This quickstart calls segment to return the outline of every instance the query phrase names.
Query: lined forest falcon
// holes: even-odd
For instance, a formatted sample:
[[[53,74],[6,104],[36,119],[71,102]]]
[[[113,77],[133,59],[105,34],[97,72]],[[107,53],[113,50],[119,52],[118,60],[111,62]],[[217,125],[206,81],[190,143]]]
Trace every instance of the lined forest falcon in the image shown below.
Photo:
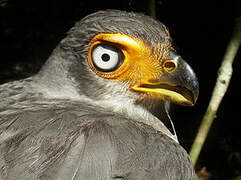
[[[163,24],[143,14],[113,10],[106,10],[91,14],[79,21],[68,33],[67,37],[60,42],[38,74],[32,77],[18,81],[9,82],[0,86],[0,179],[55,179],[106,180],[110,179],[143,180],[167,179],[172,180],[186,180],[195,179],[194,169],[188,155],[178,142],[176,138],[157,117],[152,114],[153,110],[159,107],[160,103],[167,102],[173,102],[178,104],[193,105],[198,97],[198,84],[196,76],[191,68],[174,50],[169,32]]]

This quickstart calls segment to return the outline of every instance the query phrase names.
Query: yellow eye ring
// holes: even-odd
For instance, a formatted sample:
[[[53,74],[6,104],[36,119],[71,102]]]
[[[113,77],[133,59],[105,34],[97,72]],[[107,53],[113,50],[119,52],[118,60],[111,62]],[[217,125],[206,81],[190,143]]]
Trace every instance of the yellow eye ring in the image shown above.
[[[124,50],[120,49],[122,48],[117,46],[119,45],[114,45],[113,43],[109,43],[104,41],[99,40],[95,40],[95,37],[92,42],[91,40],[91,45],[88,51],[88,62],[92,70],[93,71],[98,75],[101,77],[106,78],[112,78],[112,79],[116,78],[126,71],[128,69],[128,65],[126,61],[125,62],[125,58],[127,54]],[[102,44],[108,44],[117,48],[121,51],[124,57],[123,63],[115,70],[110,72],[104,72],[95,67],[92,57],[92,52],[95,47]]]

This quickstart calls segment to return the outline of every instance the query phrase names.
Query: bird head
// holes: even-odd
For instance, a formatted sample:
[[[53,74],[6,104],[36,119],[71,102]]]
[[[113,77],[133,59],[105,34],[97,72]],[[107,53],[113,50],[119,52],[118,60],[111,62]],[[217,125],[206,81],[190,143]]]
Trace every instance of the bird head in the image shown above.
[[[44,79],[50,84],[56,84],[53,86],[70,87],[66,85],[71,81],[80,94],[84,94],[95,99],[120,99],[126,97],[137,100],[142,99],[168,101],[184,105],[193,105],[198,97],[198,83],[195,74],[189,65],[178,55],[173,46],[171,37],[166,27],[161,23],[147,16],[142,14],[113,10],[107,10],[94,13],[84,18],[79,22],[68,32],[68,36],[60,43],[47,63],[40,73],[43,76],[48,73],[48,78]],[[49,77],[52,73],[52,78]]]

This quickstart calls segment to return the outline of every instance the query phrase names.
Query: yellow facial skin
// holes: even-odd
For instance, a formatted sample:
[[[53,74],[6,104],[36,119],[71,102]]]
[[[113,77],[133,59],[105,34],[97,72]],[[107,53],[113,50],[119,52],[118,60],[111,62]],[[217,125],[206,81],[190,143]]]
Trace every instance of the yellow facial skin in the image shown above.
[[[127,82],[130,84],[134,84],[143,80],[148,79],[154,76],[158,76],[162,73],[162,69],[160,65],[160,62],[158,58],[154,57],[153,50],[146,45],[141,41],[139,39],[122,34],[105,34],[101,33],[96,35],[91,42],[91,46],[89,50],[89,62],[93,70],[100,76],[104,78],[108,78],[115,79],[121,81]],[[107,43],[120,48],[125,57],[124,62],[120,67],[120,68],[113,72],[109,73],[104,73],[95,69],[92,63],[91,58],[91,52],[93,47],[102,43]]]
[[[160,77],[165,73],[172,73],[178,68],[178,64],[174,60],[169,57],[169,51],[173,50],[169,42],[164,42],[161,44],[157,44],[156,47],[151,47],[139,39],[124,34],[116,33],[100,33],[95,36],[90,43],[90,46],[88,54],[88,61],[91,68],[97,75],[103,78],[112,79],[116,81],[123,82],[129,84],[130,90],[143,94],[148,95],[148,97],[158,99],[165,100],[169,100],[177,103],[189,105],[193,104],[193,101],[189,94],[180,89],[176,88],[172,88],[168,82],[159,81]],[[108,73],[99,71],[95,68],[91,58],[91,52],[95,46],[103,43],[112,45],[120,49],[124,56],[124,61],[122,65],[116,70]],[[165,87],[170,86],[170,89]]]

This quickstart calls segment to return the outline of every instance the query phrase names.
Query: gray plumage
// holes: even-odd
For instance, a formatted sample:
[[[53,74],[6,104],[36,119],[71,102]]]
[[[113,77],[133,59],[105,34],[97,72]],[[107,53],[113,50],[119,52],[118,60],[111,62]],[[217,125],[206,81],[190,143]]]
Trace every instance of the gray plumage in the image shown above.
[[[90,40],[98,33],[103,32],[115,33],[120,32],[139,38],[152,45],[159,43],[168,44],[171,40],[164,32],[164,25],[144,15],[110,10],[97,12],[86,17],[76,24],[69,32],[66,38],[61,41],[38,74],[27,79],[7,83],[0,86],[0,179],[65,179],[98,180],[118,179],[133,180],[153,180],[157,179],[184,180],[194,179],[194,171],[187,153],[171,136],[170,132],[161,123],[162,131],[157,131],[154,124],[158,119],[150,113],[151,109],[156,106],[154,101],[146,100],[127,90],[127,84],[121,84],[111,80],[98,77],[89,67],[86,59]]]

